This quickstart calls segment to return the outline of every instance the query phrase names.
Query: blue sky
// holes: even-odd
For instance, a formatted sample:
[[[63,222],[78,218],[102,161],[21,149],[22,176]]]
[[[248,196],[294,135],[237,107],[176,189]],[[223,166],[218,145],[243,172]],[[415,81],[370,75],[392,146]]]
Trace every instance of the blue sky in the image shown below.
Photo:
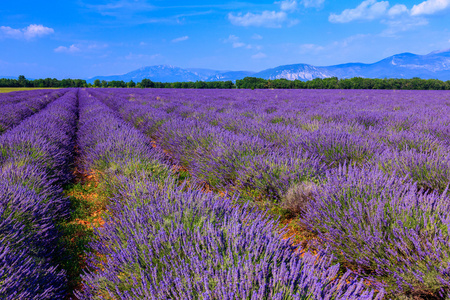
[[[397,53],[407,52],[426,54],[432,51],[450,48],[450,0],[409,0],[387,1],[367,0],[335,1],[327,0],[233,1],[190,1],[138,0],[92,1],[88,0],[68,1],[55,0],[47,1],[17,1],[3,1],[0,10],[0,76],[17,76],[22,74],[29,78],[55,77],[60,78],[87,78],[99,75],[123,74],[143,66],[166,64],[187,68],[207,68],[221,70],[246,70],[257,71],[286,64],[305,63],[316,65],[330,65],[349,62],[371,63]]]

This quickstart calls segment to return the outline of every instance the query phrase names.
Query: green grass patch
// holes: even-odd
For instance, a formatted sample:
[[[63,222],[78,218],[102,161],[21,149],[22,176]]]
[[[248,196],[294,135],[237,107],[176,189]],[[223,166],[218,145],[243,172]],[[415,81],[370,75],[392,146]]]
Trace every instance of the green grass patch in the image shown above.
[[[0,87],[0,93],[7,93],[15,91],[23,91],[34,90],[51,89],[61,89],[59,88],[41,88],[25,87],[27,88],[21,87],[17,87],[11,88],[7,87],[7,88],[2,87],[1,89]]]
[[[70,200],[70,215],[69,219],[59,223],[58,228],[61,234],[60,245],[64,250],[64,254],[57,263],[67,272],[69,283],[69,291],[73,291],[81,285],[81,275],[84,267],[86,266],[86,255],[90,250],[88,244],[93,240],[93,225],[98,226],[101,215],[104,208],[104,200],[100,193],[97,185],[93,180],[83,183],[72,184],[65,187],[64,191]]]

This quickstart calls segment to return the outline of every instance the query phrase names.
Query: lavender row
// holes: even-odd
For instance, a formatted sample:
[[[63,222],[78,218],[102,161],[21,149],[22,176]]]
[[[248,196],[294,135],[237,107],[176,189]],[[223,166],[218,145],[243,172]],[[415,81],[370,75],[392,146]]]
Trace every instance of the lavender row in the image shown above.
[[[50,92],[46,91],[46,92],[39,91],[23,92],[25,94],[19,94],[15,97],[10,97],[10,99],[0,99],[0,133],[2,133],[8,129],[20,123],[24,119],[34,114],[59,97],[68,91],[66,90],[57,90]]]
[[[80,112],[79,125],[78,123],[79,131],[77,143],[79,148],[82,163],[81,170],[87,174],[93,170],[103,173],[110,178],[118,176],[132,176],[141,172],[145,173],[156,178],[166,178],[170,172],[170,167],[164,163],[165,155],[161,149],[152,147],[150,141],[141,133],[119,118],[117,114],[85,91],[81,90],[79,94]]]
[[[71,179],[70,166],[73,156],[77,115],[77,100],[76,91],[70,91],[50,104],[40,112],[27,119],[0,137],[0,163],[1,167],[0,184],[0,299],[62,299],[66,294],[66,274],[55,262],[56,258],[61,259],[62,251],[58,245],[59,234],[55,224],[68,216],[68,200],[62,196],[62,185]]]
[[[277,299],[301,299],[309,297],[317,299],[374,299],[374,293],[365,289],[363,284],[349,271],[337,279],[340,265],[331,265],[325,254],[317,256],[307,253],[300,257],[300,250],[291,245],[290,240],[282,240],[283,232],[277,232],[278,224],[267,219],[265,215],[246,206],[237,206],[232,199],[202,192],[194,187],[179,186],[163,172],[163,178],[152,169],[143,169],[131,174],[121,168],[113,167],[129,160],[137,167],[148,157],[161,157],[160,151],[146,145],[147,138],[131,126],[120,120],[119,116],[93,97],[82,94],[80,101],[80,147],[88,167],[101,168],[105,180],[115,182],[116,189],[108,210],[110,212],[104,227],[96,230],[96,240],[92,244],[96,254],[90,257],[90,270],[83,276],[84,282],[83,289],[77,295],[82,299],[103,298],[126,299]]]
[[[11,104],[12,104],[28,100],[29,98],[45,96],[45,95],[49,95],[55,92],[55,90],[29,90],[27,91],[15,91],[7,93],[4,93],[0,94],[0,105]]]

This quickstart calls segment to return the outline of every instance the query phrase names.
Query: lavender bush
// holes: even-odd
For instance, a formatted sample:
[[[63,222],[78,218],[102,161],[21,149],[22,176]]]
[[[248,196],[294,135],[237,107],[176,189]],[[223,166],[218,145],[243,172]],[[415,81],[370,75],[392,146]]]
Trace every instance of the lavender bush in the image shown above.
[[[97,231],[98,240],[92,245],[99,255],[91,256],[90,265],[93,270],[84,276],[84,289],[77,295],[82,299],[102,298],[127,299],[165,299],[169,298],[186,299],[331,299],[374,299],[374,292],[368,291],[349,271],[335,281],[339,269],[338,265],[330,266],[330,260],[323,256],[314,256],[308,253],[301,257],[293,246],[276,231],[276,223],[267,220],[263,214],[245,207],[236,207],[229,199],[216,197],[212,194],[205,194],[198,190],[187,189],[183,186],[177,188],[169,181],[163,188],[152,182],[134,182],[124,178],[126,188],[119,193],[110,210],[114,212],[105,226]]]
[[[386,175],[376,168],[360,168],[344,166],[329,172],[324,183],[313,192],[314,201],[309,201],[305,214],[300,217],[302,223],[318,235],[319,239],[325,242],[341,260],[362,274],[371,275],[379,281],[381,286],[385,286],[399,293],[414,295],[440,294],[447,293],[450,282],[449,271],[449,253],[450,199],[444,195],[418,191],[416,184],[404,178]]]

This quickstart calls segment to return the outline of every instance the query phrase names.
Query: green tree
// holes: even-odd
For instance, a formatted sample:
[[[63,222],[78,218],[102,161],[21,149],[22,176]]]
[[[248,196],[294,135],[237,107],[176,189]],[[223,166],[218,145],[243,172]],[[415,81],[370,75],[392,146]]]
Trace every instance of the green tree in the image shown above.
[[[136,83],[132,80],[131,80],[127,83],[127,87],[129,88],[133,88],[136,87]]]
[[[155,87],[154,81],[153,83],[150,79],[144,78],[146,79],[142,79],[142,81],[140,83],[140,87],[143,88],[151,88]]]
[[[20,75],[18,78],[19,85],[22,87],[26,87],[27,83],[27,81],[24,75]]]
[[[235,88],[235,86],[233,82],[231,81],[225,81],[223,82],[222,83],[222,88],[225,89],[231,89]]]

